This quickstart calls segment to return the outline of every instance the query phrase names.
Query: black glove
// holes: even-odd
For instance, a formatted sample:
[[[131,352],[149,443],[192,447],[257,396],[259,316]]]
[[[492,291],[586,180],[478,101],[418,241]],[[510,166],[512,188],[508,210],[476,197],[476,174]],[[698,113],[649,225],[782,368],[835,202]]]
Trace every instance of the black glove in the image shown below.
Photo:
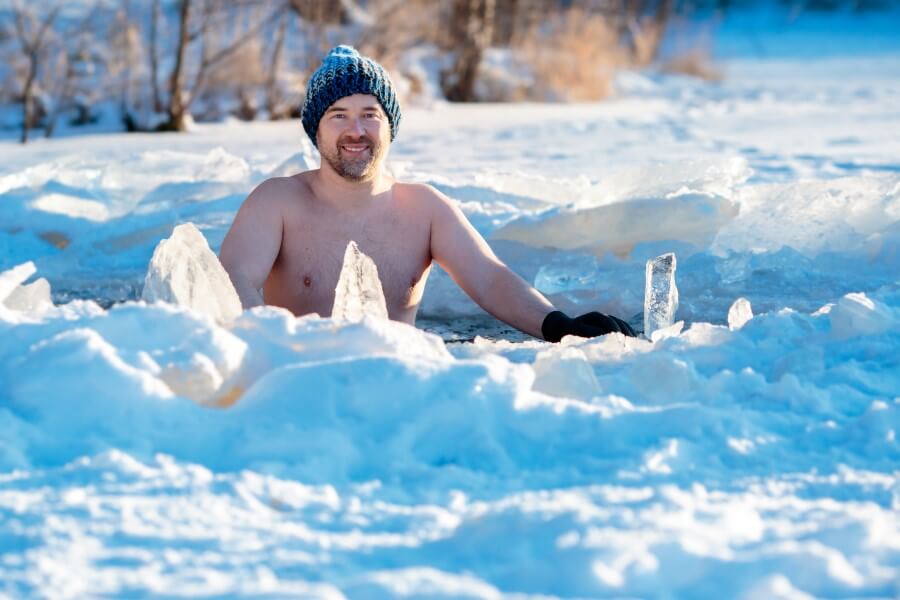
[[[556,343],[566,335],[572,335],[589,338],[603,335],[614,332],[620,332],[627,336],[636,337],[635,333],[629,324],[620,319],[597,312],[591,312],[573,319],[558,310],[548,314],[543,321],[541,331],[545,340]]]

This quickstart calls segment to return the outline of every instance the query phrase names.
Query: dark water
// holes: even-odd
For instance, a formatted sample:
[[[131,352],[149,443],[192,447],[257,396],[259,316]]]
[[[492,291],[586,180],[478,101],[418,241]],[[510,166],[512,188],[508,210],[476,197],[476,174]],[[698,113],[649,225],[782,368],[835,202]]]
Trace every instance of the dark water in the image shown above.
[[[486,315],[446,318],[431,316],[417,318],[416,326],[428,332],[441,336],[446,343],[461,343],[472,342],[478,336],[492,340],[504,340],[512,342],[519,342],[536,339],[531,336],[516,329],[486,314]]]
[[[63,304],[76,300],[92,300],[105,309],[126,302],[139,300],[143,286],[143,276],[109,278],[85,278],[81,277],[67,281],[51,281],[52,299],[55,304]],[[517,342],[534,339],[533,337],[517,330],[487,314],[458,317],[444,317],[437,315],[419,316],[416,323],[418,328],[440,336],[447,343],[461,343],[472,342],[478,336],[493,340],[502,340]]]

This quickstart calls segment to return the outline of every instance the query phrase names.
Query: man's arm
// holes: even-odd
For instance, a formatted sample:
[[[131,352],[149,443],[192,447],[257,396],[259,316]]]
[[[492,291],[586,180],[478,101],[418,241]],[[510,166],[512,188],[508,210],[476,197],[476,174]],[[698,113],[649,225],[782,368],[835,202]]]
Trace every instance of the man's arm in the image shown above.
[[[431,223],[431,255],[463,290],[488,313],[522,331],[543,339],[541,327],[545,317],[556,309],[547,299],[499,260],[480,234],[474,228],[456,205],[449,198],[429,187],[427,192],[432,198],[433,209]]]
[[[264,304],[261,289],[279,253],[282,241],[283,225],[280,200],[288,184],[284,178],[269,179],[259,185],[242,204],[221,246],[219,257],[237,292],[244,309]]]

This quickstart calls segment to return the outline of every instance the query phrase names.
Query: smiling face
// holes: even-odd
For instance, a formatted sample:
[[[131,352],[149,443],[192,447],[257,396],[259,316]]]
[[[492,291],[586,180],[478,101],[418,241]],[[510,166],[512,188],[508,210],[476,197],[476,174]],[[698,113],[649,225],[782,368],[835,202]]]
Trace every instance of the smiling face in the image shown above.
[[[352,182],[362,182],[372,180],[378,173],[390,143],[390,123],[383,109],[375,97],[371,95],[356,94],[339,99],[327,109],[319,123],[317,133],[317,145],[324,162],[340,176]]]

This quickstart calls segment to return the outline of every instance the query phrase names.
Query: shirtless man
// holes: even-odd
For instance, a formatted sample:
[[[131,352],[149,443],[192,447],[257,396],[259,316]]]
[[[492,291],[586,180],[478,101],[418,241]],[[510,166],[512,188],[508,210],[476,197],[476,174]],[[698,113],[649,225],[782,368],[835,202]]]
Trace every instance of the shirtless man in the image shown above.
[[[590,337],[617,331],[634,336],[632,329],[622,320],[595,312],[573,319],[556,310],[548,300],[500,261],[452,200],[428,185],[398,182],[382,170],[389,145],[398,131],[401,113],[394,89],[384,68],[347,45],[333,48],[310,80],[302,114],[303,127],[322,155],[321,168],[288,177],[272,178],[259,185],[243,203],[221,247],[220,258],[237,291],[244,308],[265,304],[285,307],[296,315],[311,313],[330,315],[345,248],[351,239],[376,262],[390,318],[413,324],[433,260],[442,266],[454,280],[484,310],[521,331],[554,342],[569,334]]]

